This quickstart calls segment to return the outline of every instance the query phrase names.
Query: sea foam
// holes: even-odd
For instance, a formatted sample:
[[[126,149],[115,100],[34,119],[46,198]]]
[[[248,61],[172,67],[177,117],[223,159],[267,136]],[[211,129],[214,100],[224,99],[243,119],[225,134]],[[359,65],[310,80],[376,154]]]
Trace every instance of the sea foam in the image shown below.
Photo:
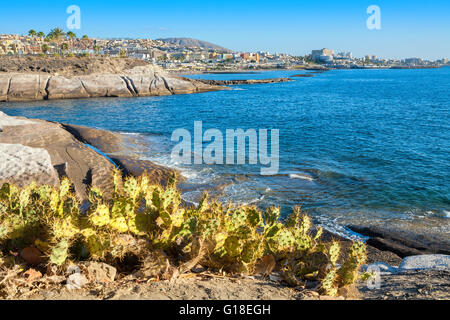
[[[289,177],[291,179],[301,179],[309,181],[314,181],[316,180],[312,177],[308,175],[300,174],[290,174]]]

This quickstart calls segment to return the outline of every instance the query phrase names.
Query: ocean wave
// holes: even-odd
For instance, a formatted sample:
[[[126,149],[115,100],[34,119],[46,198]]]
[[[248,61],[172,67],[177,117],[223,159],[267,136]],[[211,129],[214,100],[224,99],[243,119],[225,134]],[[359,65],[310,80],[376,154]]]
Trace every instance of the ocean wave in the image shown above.
[[[297,173],[295,174],[289,174],[289,178],[292,179],[300,179],[310,181],[312,182],[316,180],[312,177],[308,175],[303,174],[299,174]]]
[[[123,135],[132,136],[143,136],[143,134],[141,133],[131,132],[127,132],[119,131],[118,133]]]

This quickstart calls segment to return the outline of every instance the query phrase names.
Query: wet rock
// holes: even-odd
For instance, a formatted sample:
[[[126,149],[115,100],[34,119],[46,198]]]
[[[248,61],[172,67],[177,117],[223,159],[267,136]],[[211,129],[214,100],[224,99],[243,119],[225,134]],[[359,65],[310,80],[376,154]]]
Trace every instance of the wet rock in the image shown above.
[[[228,85],[236,85],[257,84],[279,83],[285,82],[289,82],[293,80],[289,78],[274,78],[272,79],[260,79],[238,80],[214,80],[196,79],[195,81],[203,83],[209,85],[219,86]],[[189,80],[191,79],[184,78],[182,79]]]
[[[144,172],[148,174],[150,179],[150,183],[157,184],[166,185],[168,181],[173,175],[176,171],[172,169],[157,165],[150,161],[137,159],[133,157],[123,156],[113,156],[112,159],[118,166],[126,176],[141,176]]]
[[[420,235],[415,234],[405,231],[379,227],[370,227],[350,226],[349,229],[362,235],[369,237],[367,244],[380,250],[393,252],[402,258],[418,255],[429,254],[441,254],[450,255],[450,241],[443,239],[437,239],[432,236]]]
[[[316,75],[310,74],[295,74],[297,75],[293,75],[289,77],[297,78],[306,77],[304,78],[309,77],[313,77]]]
[[[141,160],[135,157],[124,154],[130,151],[131,147],[130,144],[138,146],[140,142],[115,132],[68,124],[63,124],[62,126],[81,142],[86,143],[98,149],[108,155],[111,159],[118,167],[122,171],[125,176],[139,176],[146,172],[149,176],[151,183],[165,185],[176,171],[172,169],[157,165],[150,161],[146,160]]]
[[[83,126],[74,125],[70,124],[62,124],[65,130],[71,133],[75,138],[84,143],[91,145],[105,153],[113,153],[121,151],[124,149],[122,144],[123,142],[123,138],[120,134],[105,130],[96,129]]]

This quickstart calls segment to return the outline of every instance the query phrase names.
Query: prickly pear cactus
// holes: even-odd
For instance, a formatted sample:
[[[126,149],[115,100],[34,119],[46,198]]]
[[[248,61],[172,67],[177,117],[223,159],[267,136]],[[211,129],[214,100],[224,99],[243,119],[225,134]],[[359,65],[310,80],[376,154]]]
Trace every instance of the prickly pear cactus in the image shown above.
[[[320,289],[322,294],[330,296],[336,296],[338,292],[338,289],[336,283],[337,273],[335,268],[331,268],[327,273],[323,279],[321,281],[321,289]]]
[[[90,215],[89,219],[90,221],[94,226],[101,227],[105,226],[109,224],[111,220],[110,217],[110,212],[108,206],[104,205],[99,205],[101,206],[98,206],[94,213]]]
[[[54,264],[59,266],[63,265],[66,261],[68,257],[69,245],[68,241],[64,239],[59,242],[51,251],[50,257],[50,261]]]
[[[339,280],[341,286],[351,285],[357,280],[360,267],[364,264],[367,259],[366,249],[366,245],[362,242],[354,242],[349,251],[348,257],[347,259],[338,271]]]

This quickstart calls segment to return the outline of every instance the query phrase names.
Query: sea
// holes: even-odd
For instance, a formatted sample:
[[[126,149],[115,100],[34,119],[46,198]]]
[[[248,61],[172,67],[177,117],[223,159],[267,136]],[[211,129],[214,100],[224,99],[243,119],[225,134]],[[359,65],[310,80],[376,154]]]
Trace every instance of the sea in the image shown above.
[[[232,86],[227,90],[197,94],[134,98],[115,98],[5,103],[0,105],[0,110],[12,116],[23,116],[92,127],[123,133],[139,141],[139,148],[132,150],[141,158],[180,170],[186,179],[180,186],[185,201],[196,203],[205,190],[221,202],[256,206],[262,209],[274,206],[281,208],[283,216],[287,216],[294,207],[301,206],[303,211],[311,215],[316,223],[335,233],[351,238],[359,237],[348,229],[349,225],[367,226],[376,225],[450,239],[450,66],[437,69],[389,70],[333,70],[322,73],[313,73],[314,77],[294,77],[291,82]],[[225,135],[227,129],[279,130],[279,170],[277,174],[266,176],[261,175],[261,164],[182,164],[172,159],[171,153],[178,141],[172,141],[173,131],[183,128],[194,135],[194,121],[202,121],[203,130],[217,129]],[[311,72],[282,70],[233,74],[212,74],[188,75],[188,77],[214,80],[265,79],[289,76]]]

